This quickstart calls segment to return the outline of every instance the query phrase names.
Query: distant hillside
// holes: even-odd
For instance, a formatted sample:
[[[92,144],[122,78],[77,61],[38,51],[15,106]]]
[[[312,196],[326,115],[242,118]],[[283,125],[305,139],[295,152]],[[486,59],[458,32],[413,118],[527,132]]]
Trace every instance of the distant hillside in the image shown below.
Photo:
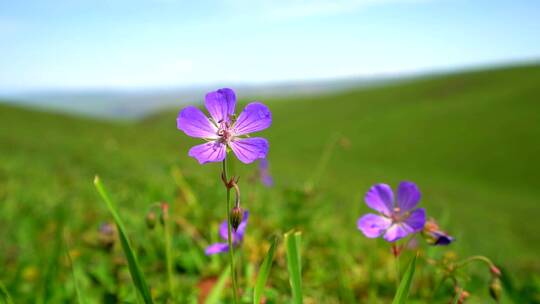
[[[448,230],[458,235],[458,250],[470,253],[485,253],[504,263],[523,269],[540,269],[537,254],[540,250],[540,234],[536,222],[540,209],[540,102],[540,65],[464,73],[417,79],[378,87],[344,91],[340,93],[282,99],[276,97],[262,100],[270,105],[274,119],[272,127],[263,134],[271,143],[269,158],[278,191],[303,184],[312,174],[329,140],[338,133],[349,143],[336,148],[317,188],[325,191],[325,207],[331,207],[341,225],[332,229],[343,236],[358,237],[355,225],[356,218],[365,210],[361,197],[371,184],[378,182],[396,183],[401,180],[412,180],[418,183],[423,193],[422,205],[427,206],[433,215],[447,219]],[[89,211],[86,207],[96,203],[96,196],[90,182],[97,172],[109,181],[116,197],[127,204],[124,208],[135,214],[143,204],[175,191],[169,171],[173,165],[181,166],[197,191],[208,196],[198,186],[212,184],[207,177],[217,175],[217,166],[200,166],[186,155],[189,147],[198,141],[188,139],[176,129],[175,118],[180,107],[148,117],[138,122],[106,122],[27,110],[0,104],[0,198],[9,206],[15,205],[32,214],[31,218],[16,219],[20,225],[38,225],[49,217],[47,206],[68,202],[74,216],[95,221],[97,211]],[[0,239],[17,237],[11,229],[1,229]],[[288,201],[276,201],[272,208],[286,208]],[[307,213],[319,206],[305,206]]]

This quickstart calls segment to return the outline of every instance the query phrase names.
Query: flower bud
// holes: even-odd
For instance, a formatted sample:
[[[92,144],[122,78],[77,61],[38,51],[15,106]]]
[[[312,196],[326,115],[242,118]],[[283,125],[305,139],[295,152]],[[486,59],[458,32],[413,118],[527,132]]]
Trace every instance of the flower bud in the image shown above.
[[[153,211],[149,211],[146,216],[146,224],[148,228],[152,230],[155,226],[157,222],[157,218],[155,212]]]
[[[160,204],[161,209],[160,220],[161,225],[165,226],[165,221],[167,221],[169,217],[169,207],[168,203],[164,202]]]
[[[495,301],[499,302],[501,297],[502,291],[502,287],[500,279],[497,277],[493,277],[490,283],[489,287],[489,291],[491,296]]]
[[[491,265],[490,267],[490,271],[494,276],[499,277],[501,276],[501,272],[499,268],[494,265]]]
[[[116,226],[111,223],[105,222],[100,225],[99,229],[98,240],[101,247],[108,251],[112,250],[116,240],[117,234],[116,230]]]
[[[230,218],[231,216],[231,225],[234,230],[236,230],[240,224],[242,220],[243,216],[243,210],[239,207],[234,207],[231,211]]]
[[[464,304],[467,299],[468,298],[470,297],[470,293],[468,291],[460,289],[461,288],[456,288],[456,294],[460,296],[459,297],[457,303],[460,304]]]

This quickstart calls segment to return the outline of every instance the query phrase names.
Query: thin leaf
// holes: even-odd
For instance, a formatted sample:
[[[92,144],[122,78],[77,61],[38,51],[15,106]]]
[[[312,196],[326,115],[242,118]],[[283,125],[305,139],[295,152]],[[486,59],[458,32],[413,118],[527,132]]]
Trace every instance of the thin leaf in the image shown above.
[[[79,304],[83,304],[85,303],[83,295],[79,285],[79,281],[80,282],[78,269],[75,264],[71,256],[69,247],[66,236],[65,238],[64,236],[65,252],[65,253],[67,257],[72,271],[73,281],[75,289],[77,295],[77,299]]]
[[[197,199],[190,186],[186,180],[185,179],[179,167],[173,167],[172,172],[172,173],[174,180],[180,191],[182,196],[188,205],[192,206],[198,205]]]
[[[262,263],[257,276],[256,283],[254,288],[254,292],[253,303],[256,304],[260,304],[261,300],[265,287],[268,276],[271,268],[276,247],[278,239],[275,237]]]
[[[220,276],[206,299],[204,303],[207,304],[215,304],[220,303],[220,298],[225,286],[225,284],[230,273],[230,267],[225,267],[225,269]]]
[[[63,243],[62,234],[65,216],[64,210],[62,204],[58,204],[54,213],[56,214],[57,225],[55,229],[55,238],[53,247],[53,251],[50,256],[47,265],[45,269],[43,280],[43,293],[42,298],[35,302],[40,303],[49,303],[53,301],[57,291],[54,287],[53,284],[57,279],[59,267],[59,260],[62,255],[63,249]]]
[[[401,279],[401,281],[397,290],[394,298],[392,304],[402,304],[406,303],[413,277],[415,272],[417,256],[415,255],[409,264],[404,274]]]
[[[141,270],[135,253],[127,236],[125,227],[118,213],[107,192],[103,186],[98,176],[95,176],[94,183],[97,190],[106,204],[115,222],[118,229],[121,244],[127,260],[130,273],[135,286],[146,304],[152,304],[153,302],[148,286]]]
[[[6,288],[0,280],[0,301],[1,299],[2,303],[9,304],[13,304],[12,298]]]
[[[176,297],[174,293],[173,262],[173,252],[171,242],[170,222],[169,217],[169,212],[168,205],[166,208],[162,206],[163,229],[165,245],[166,266],[167,270],[167,279],[168,291],[170,299],[172,299],[172,302],[176,302]]]
[[[291,231],[284,235],[285,239],[287,261],[288,265],[288,269],[290,278],[289,279],[291,286],[293,299],[293,303],[298,304],[302,304],[303,300],[302,287],[301,262],[301,254],[300,250],[301,236],[301,232],[295,232]]]
[[[461,290],[458,291],[460,292],[457,292],[452,302],[454,304],[458,304],[461,296]]]

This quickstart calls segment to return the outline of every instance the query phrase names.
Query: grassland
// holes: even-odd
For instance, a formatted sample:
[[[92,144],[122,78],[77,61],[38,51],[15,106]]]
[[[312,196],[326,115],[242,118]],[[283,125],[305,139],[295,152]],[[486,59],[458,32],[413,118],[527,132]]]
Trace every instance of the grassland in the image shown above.
[[[304,232],[305,271],[304,276],[307,297],[316,303],[350,302],[354,299],[375,303],[378,297],[383,304],[392,294],[394,285],[388,285],[387,252],[384,242],[364,238],[355,228],[356,219],[367,210],[361,198],[371,184],[381,181],[395,185],[401,180],[414,180],[423,192],[422,204],[434,216],[441,219],[458,240],[450,249],[458,255],[485,254],[507,270],[516,290],[529,301],[538,300],[540,233],[536,221],[540,212],[540,66],[534,65],[462,73],[415,79],[389,85],[316,97],[268,100],[259,96],[273,111],[273,126],[263,134],[271,141],[270,163],[276,186],[268,190],[256,182],[256,166],[235,166],[236,173],[240,175],[245,207],[252,211],[251,226],[245,244],[244,269],[247,275],[260,262],[270,236],[296,227]],[[60,257],[64,238],[68,240],[81,271],[82,287],[89,299],[134,301],[120,250],[100,251],[99,224],[110,219],[92,184],[93,175],[99,174],[111,190],[141,256],[142,264],[158,296],[163,276],[163,255],[159,233],[146,229],[144,222],[149,206],[156,201],[170,201],[177,225],[174,241],[178,293],[187,301],[198,297],[192,291],[202,280],[220,274],[226,259],[205,257],[201,249],[216,238],[216,226],[224,216],[223,189],[219,186],[219,165],[200,166],[185,154],[193,142],[175,128],[176,109],[155,114],[135,122],[105,121],[47,113],[0,105],[0,278],[9,291],[22,302],[30,302],[37,296],[52,304],[75,295],[69,268]],[[270,281],[277,304],[285,301],[289,289],[282,259],[279,254]],[[196,206],[187,204],[177,183],[178,172],[182,172],[197,198]],[[468,281],[479,302],[487,295],[481,288],[482,274]],[[321,165],[321,158],[333,140],[339,142],[333,149],[326,166]],[[416,299],[424,298],[430,285],[415,290]],[[305,187],[309,180],[313,190],[306,194]]]

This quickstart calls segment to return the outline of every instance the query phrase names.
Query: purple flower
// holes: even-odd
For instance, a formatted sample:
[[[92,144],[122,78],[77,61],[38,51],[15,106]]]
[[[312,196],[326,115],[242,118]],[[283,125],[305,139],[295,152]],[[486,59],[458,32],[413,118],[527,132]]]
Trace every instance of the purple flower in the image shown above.
[[[271,175],[269,173],[269,167],[268,160],[265,158],[259,160],[259,174],[261,182],[266,186],[269,187],[273,186],[273,179]]]
[[[437,223],[434,219],[429,219],[426,223],[423,229],[423,234],[428,243],[432,245],[439,246],[437,245],[444,246],[451,244],[455,239],[451,236],[440,229]]]
[[[223,239],[227,242],[222,243],[214,243],[207,247],[205,251],[206,255],[211,255],[228,251],[229,247],[227,241],[228,239],[228,228],[227,219],[220,224],[219,233],[222,239]],[[243,217],[241,222],[236,230],[232,229],[231,233],[233,246],[238,246],[242,242],[245,232],[249,215],[249,213],[246,209],[243,214]]]
[[[246,137],[248,134],[266,129],[271,125],[271,113],[267,106],[259,102],[253,102],[248,104],[235,120],[236,97],[234,91],[228,88],[224,88],[207,94],[205,100],[205,105],[211,117],[207,118],[202,111],[192,105],[181,110],[177,118],[177,127],[187,135],[192,137],[206,139],[206,143],[192,147],[187,155],[197,159],[200,164],[223,161],[229,148],[234,152],[238,159],[244,163],[250,163],[257,159],[265,158],[268,152],[269,144],[265,138],[257,137]]]
[[[394,200],[394,195],[391,187],[385,184],[377,184],[371,187],[365,196],[365,201],[368,206],[380,214],[374,214],[370,213],[363,216],[358,220],[357,225],[358,229],[362,231],[367,238],[375,238],[384,234],[383,238],[391,243],[405,237],[410,234],[418,232],[422,230],[426,221],[426,213],[424,208],[414,209],[418,203],[421,197],[420,192],[415,183],[409,182],[401,182],[398,187],[397,194],[397,200]]]

